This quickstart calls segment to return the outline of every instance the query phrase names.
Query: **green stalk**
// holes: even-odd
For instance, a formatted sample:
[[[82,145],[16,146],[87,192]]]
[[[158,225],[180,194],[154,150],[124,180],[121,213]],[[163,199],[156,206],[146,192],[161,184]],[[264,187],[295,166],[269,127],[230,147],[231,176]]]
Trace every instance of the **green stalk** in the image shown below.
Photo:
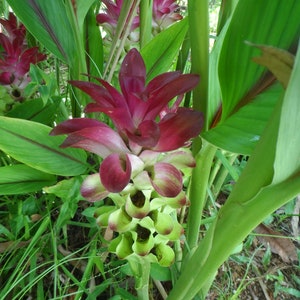
[[[240,244],[249,233],[261,222],[274,211],[286,203],[298,194],[300,189],[300,173],[296,176],[292,177],[278,184],[265,187],[255,196],[247,202],[243,203],[239,203],[237,197],[226,203],[220,211],[219,216],[214,223],[209,229],[204,240],[200,244],[193,256],[188,262],[175,287],[169,296],[168,300],[183,300],[193,299],[197,292],[204,288],[207,290],[207,285],[211,282],[211,278],[216,274],[216,271],[220,266],[229,256],[235,247]]]
[[[81,79],[86,80],[86,78],[82,75],[87,73],[86,59],[85,54],[85,47],[83,39],[83,28],[79,28],[79,26],[76,15],[75,16],[73,5],[71,0],[65,2],[65,5],[69,21],[71,25],[74,32],[75,42],[77,51],[74,53],[74,57],[68,62],[70,70],[70,78],[75,80]],[[81,91],[72,88],[72,92],[75,94],[71,94],[71,98],[72,114],[73,117],[81,117],[81,106],[85,106],[88,102],[88,98],[86,94]]]
[[[227,169],[223,164],[221,168],[220,168],[218,173],[215,178],[211,178],[211,181],[209,186],[212,186],[213,184],[213,194],[215,198],[218,196],[224,184],[224,182],[228,174],[230,173],[228,169]],[[236,160],[237,156],[236,154],[232,154],[228,159],[228,163],[231,165],[233,165],[234,161]],[[234,181],[238,181],[234,178],[233,177]]]
[[[291,199],[299,193],[300,174],[299,173],[276,185],[272,184],[272,180],[274,173],[274,163],[278,133],[279,122],[282,104],[280,100],[274,110],[274,112],[253,153],[228,199],[225,204],[220,210],[215,220],[210,226],[204,237],[197,248],[185,264],[182,272],[176,284],[169,297],[169,300],[192,299],[199,291],[204,297],[208,290],[219,267],[230,255],[236,246],[240,244],[247,235],[261,222],[271,213]]]
[[[140,300],[148,300],[149,298],[149,287],[150,269],[151,265],[150,261],[145,258],[136,255],[129,258],[128,262],[133,273],[135,280],[135,288],[137,292],[138,298]]]
[[[141,50],[144,46],[146,44],[151,40],[152,26],[152,12],[153,0],[141,0],[139,8],[140,8],[140,48]]]
[[[207,190],[210,173],[212,164],[216,150],[216,147],[208,143],[204,143],[202,148],[196,157],[196,166],[193,170],[191,179],[191,183],[189,189],[189,198],[191,203],[189,211],[186,236],[189,249],[193,251],[193,248],[197,247],[199,235],[199,231],[202,215],[203,208],[205,204],[207,196]]]
[[[82,287],[81,285],[77,292],[75,298],[75,300],[77,300],[81,299],[82,295],[86,290],[86,286],[89,281],[89,280],[93,275],[93,268],[95,264],[94,261],[95,256],[96,258],[97,249],[96,242],[97,241],[93,240],[90,247],[90,252],[88,256],[89,257],[88,260],[84,273],[81,279]]]
[[[200,83],[195,89],[193,93],[193,108],[197,110],[202,111],[208,117],[208,93],[209,71],[209,4],[209,0],[189,0],[188,3],[189,27],[190,40],[191,46],[191,72],[195,73],[200,75]],[[208,130],[208,120],[206,117],[205,121],[204,130]]]
[[[123,13],[123,6],[124,8],[124,16],[126,17],[124,25],[121,32],[122,32],[122,37],[121,37],[119,45],[115,47],[116,51],[114,58],[114,59],[111,64],[111,67],[107,80],[109,82],[111,81],[121,54],[125,47],[125,43],[127,38],[130,33],[132,23],[136,12],[140,2],[140,0],[135,0],[131,2],[124,2],[122,6],[120,17],[121,20]],[[105,75],[108,69],[108,63],[104,75]],[[119,24],[118,22],[117,30],[118,30]],[[112,51],[111,49],[111,53],[113,53]]]
[[[0,292],[0,299],[6,299],[11,291],[22,282],[23,274],[24,269],[27,267],[26,260],[33,255],[35,255],[38,250],[38,248],[34,249],[34,248],[39,241],[40,241],[43,234],[48,227],[48,226],[50,222],[50,218],[46,216],[43,220],[38,223],[39,227],[35,234],[32,238],[30,244],[29,244],[21,258],[19,259],[18,263],[5,286]]]

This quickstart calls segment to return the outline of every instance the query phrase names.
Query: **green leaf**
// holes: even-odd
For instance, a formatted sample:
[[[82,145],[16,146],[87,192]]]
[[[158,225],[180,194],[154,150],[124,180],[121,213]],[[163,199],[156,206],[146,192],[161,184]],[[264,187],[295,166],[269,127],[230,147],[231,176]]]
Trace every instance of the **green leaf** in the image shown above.
[[[80,197],[79,189],[82,182],[82,178],[75,178],[74,176],[74,178],[63,180],[59,182],[53,186],[49,186],[44,188],[44,192],[49,194],[53,194],[58,197],[65,200],[72,199],[74,200],[76,197],[76,202],[80,199],[82,199],[81,195]]]
[[[173,278],[171,278],[171,274],[170,269],[162,266],[157,263],[152,263],[150,273],[152,278],[161,281],[169,281]]]
[[[81,177],[74,177],[67,180],[63,180],[57,183],[56,185],[44,188],[44,192],[56,195],[57,197],[61,198],[63,203],[60,209],[60,213],[56,221],[57,228],[60,228],[66,224],[72,218],[73,218],[78,208],[77,202],[82,198],[80,194],[80,188],[82,181]]]
[[[230,18],[239,0],[227,0],[225,1],[221,1],[221,4],[218,18],[217,33],[218,35],[223,29],[223,28],[227,22]]]
[[[281,1],[268,0],[254,4],[252,0],[244,0],[237,3],[230,22],[222,29],[226,31],[224,38],[221,32],[219,38],[224,39],[221,46],[220,54],[218,64],[218,79],[212,74],[210,75],[211,87],[212,100],[216,103],[218,94],[214,82],[219,81],[221,90],[222,108],[222,116],[215,127],[210,131],[204,133],[203,137],[213,144],[226,150],[250,155],[268,119],[277,99],[281,96],[282,92],[279,87],[265,88],[268,86],[266,78],[259,82],[267,69],[255,63],[251,60],[258,55],[260,51],[246,44],[245,41],[250,41],[257,44],[267,44],[287,50],[299,36],[300,30],[298,19],[300,12],[300,2],[291,0],[285,3]],[[213,110],[208,117],[210,122]],[[262,19],[264,26],[260,26]]]
[[[25,120],[0,117],[0,134],[1,138],[0,143],[0,149],[15,159],[34,168],[47,173],[65,176],[72,176],[82,174],[87,169],[86,160],[86,154],[84,151],[77,149],[63,149],[58,146],[63,142],[64,137],[60,136],[48,136],[51,128],[35,122]]]
[[[221,148],[231,152],[247,155],[251,154],[264,129],[266,124],[269,119],[274,108],[274,106],[278,99],[283,93],[283,89],[280,84],[277,84],[272,86],[267,90],[259,95],[251,102],[247,105],[243,107],[216,127],[206,132],[202,132],[202,137],[211,143],[216,145]]]
[[[225,37],[220,56],[219,69],[219,73],[223,102],[223,111],[222,120],[226,119],[232,112],[243,97],[253,86],[266,70],[264,68],[250,61],[252,57],[257,56],[258,50],[245,44],[245,40],[258,44],[270,45],[285,49],[289,48],[294,41],[298,38],[300,31],[299,21],[300,9],[300,2],[297,0],[284,1],[274,0],[259,1],[254,4],[252,0],[245,0],[238,2]]]
[[[45,124],[46,125],[51,125],[55,119],[57,110],[61,102],[61,98],[57,97],[51,97],[45,104],[42,98],[35,99],[27,101],[21,104],[16,106],[10,111],[6,115],[6,117],[17,118],[29,120]]]
[[[89,10],[90,10],[91,6],[99,0],[77,0],[76,2],[74,1],[71,2],[75,3],[76,14],[78,25],[79,28],[83,28],[84,22]],[[95,14],[94,16],[94,21],[95,19]]]
[[[15,13],[21,20],[22,22],[35,38],[41,42],[46,48],[60,59],[66,62],[70,61],[71,57],[73,57],[76,52],[76,44],[74,43],[75,37],[67,15],[64,2],[60,0],[45,1],[43,0],[9,0],[7,1]]]
[[[210,227],[197,249],[189,260],[168,299],[192,299],[201,289],[205,289],[211,276],[215,276],[217,270],[220,266],[229,256],[234,248],[241,243],[250,232],[270,214],[300,193],[300,140],[298,132],[300,119],[299,98],[300,51],[298,51],[294,68],[285,96],[276,105],[273,113],[243,172],[226,202],[219,212],[214,222]],[[200,268],[198,264],[200,260],[204,261]],[[204,250],[210,245],[209,252]]]
[[[99,28],[96,22],[95,13],[93,7],[88,12],[85,19],[86,39],[87,62],[88,74],[97,77],[102,77],[103,71],[103,47],[102,40]]]
[[[163,73],[168,71],[173,62],[186,35],[188,28],[188,22],[187,17],[179,22],[176,23],[160,33],[156,36],[147,44],[141,49],[141,54],[145,62],[146,67],[147,71],[147,80],[150,80],[159,74]]]
[[[298,52],[287,90],[286,91],[283,104],[280,122],[279,135],[276,147],[276,155],[274,165],[275,174],[273,179],[273,183],[277,183],[288,178],[289,177],[300,171],[300,137],[299,133],[300,123],[300,108],[299,93],[300,71],[300,53],[299,49],[300,43],[298,45]]]
[[[56,176],[48,174],[32,168],[28,166],[19,164],[21,165],[4,166],[0,168],[0,195],[6,195],[21,194],[38,191],[44,187],[48,185],[52,185],[56,180]]]

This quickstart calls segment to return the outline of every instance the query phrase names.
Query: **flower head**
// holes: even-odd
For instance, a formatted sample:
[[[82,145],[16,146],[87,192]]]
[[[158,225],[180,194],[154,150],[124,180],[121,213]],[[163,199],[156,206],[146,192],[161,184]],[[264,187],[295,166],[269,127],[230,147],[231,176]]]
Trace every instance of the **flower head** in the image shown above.
[[[167,197],[176,197],[182,189],[182,174],[172,162],[177,160],[187,167],[193,165],[189,154],[182,155],[182,152],[173,152],[172,157],[166,161],[161,160],[157,153],[173,151],[185,146],[189,145],[190,139],[198,135],[202,127],[203,121],[202,113],[186,108],[178,107],[179,101],[175,101],[175,107],[169,106],[169,102],[176,96],[182,101],[182,95],[195,87],[198,82],[198,75],[183,75],[179,72],[172,72],[161,74],[146,84],[146,70],[142,57],[136,49],[132,49],[127,54],[122,64],[119,77],[121,92],[102,79],[98,79],[100,85],[91,82],[71,81],[73,85],[90,95],[94,102],[87,105],[85,112],[102,112],[109,116],[115,125],[116,131],[100,121],[85,118],[68,120],[53,129],[52,134],[65,134],[69,135],[61,146],[82,148],[98,155],[104,159],[99,170],[101,184],[110,192],[117,193],[122,191],[131,181],[139,186],[152,187],[161,195]],[[86,181],[88,188],[82,188],[91,200],[95,200],[94,194],[105,195],[96,185],[92,188],[92,183],[98,183],[93,179]]]
[[[0,21],[7,34],[0,32],[0,44],[2,48],[0,52],[0,84],[10,86],[13,88],[12,93],[16,98],[20,98],[20,91],[27,85],[30,80],[28,73],[30,68],[30,64],[35,64],[45,59],[47,57],[43,54],[39,53],[37,47],[27,48],[25,41],[26,30],[23,24],[17,24],[17,20],[13,13],[10,13],[8,20],[4,19],[0,19]]]
[[[184,94],[194,88],[199,80],[197,75],[183,75],[179,72],[163,73],[146,84],[146,69],[143,59],[135,48],[128,52],[122,63],[119,75],[120,91],[102,79],[98,78],[99,84],[80,81],[71,81],[72,84],[92,97],[93,102],[88,104],[84,111],[105,113],[113,121],[114,129],[97,120],[86,118],[70,119],[60,124],[52,130],[52,134],[67,134],[61,147],[71,147],[82,148],[99,156],[103,159],[98,173],[89,175],[85,178],[81,188],[81,195],[91,202],[109,197],[116,206],[101,206],[95,210],[96,223],[119,234],[110,244],[109,249],[121,259],[130,259],[136,255],[165,266],[171,265],[176,257],[168,243],[179,239],[183,232],[183,228],[176,218],[176,210],[189,203],[183,188],[183,175],[186,169],[195,166],[195,161],[188,147],[191,139],[199,134],[203,123],[202,113],[180,106]]]
[[[87,105],[85,112],[102,112],[106,114],[111,118],[119,133],[128,145],[132,145],[132,151],[135,145],[145,149],[151,149],[157,151],[170,151],[181,147],[193,137],[197,136],[201,130],[203,117],[201,113],[192,110],[187,108],[177,108],[170,113],[166,113],[170,101],[175,97],[181,97],[181,95],[193,89],[197,84],[199,80],[198,75],[188,74],[182,74],[179,72],[170,72],[159,75],[146,84],[146,70],[144,62],[140,54],[136,49],[132,49],[128,53],[123,61],[119,75],[119,80],[122,93],[108,83],[101,79],[97,80],[102,84],[100,85],[88,82],[76,81],[71,81],[72,84],[90,95],[94,102]]]
[[[179,7],[175,0],[154,0],[153,3],[153,26],[154,30],[159,31],[160,31],[175,22],[182,19],[182,16],[178,13],[179,9]]]
[[[182,16],[178,13],[179,7],[175,0],[154,0],[152,10],[152,26],[154,35],[162,30],[166,28],[173,23],[177,21],[182,19]],[[97,22],[103,25],[110,35],[113,36],[116,30],[117,25],[121,10],[123,2],[123,0],[116,0],[115,2],[111,0],[103,0],[102,2],[105,4],[106,8],[103,12],[99,13],[96,17]],[[130,39],[135,40],[137,39],[134,33],[135,29],[139,28],[140,22],[139,9],[136,16],[134,17],[130,32],[131,32]]]
[[[99,13],[96,17],[96,21],[100,24],[102,24],[112,37],[115,33],[118,21],[120,15],[123,2],[123,0],[117,0],[114,2],[110,0],[103,0],[101,1],[105,4],[106,8],[103,13]],[[139,28],[139,17],[135,16],[132,23],[130,32],[133,32],[138,26]]]

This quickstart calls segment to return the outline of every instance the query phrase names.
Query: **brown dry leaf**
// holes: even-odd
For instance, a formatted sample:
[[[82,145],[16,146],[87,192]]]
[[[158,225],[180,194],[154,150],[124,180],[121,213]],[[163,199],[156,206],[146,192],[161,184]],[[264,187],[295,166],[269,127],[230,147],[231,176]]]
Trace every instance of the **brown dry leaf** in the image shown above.
[[[10,251],[14,249],[15,248],[20,248],[25,246],[29,244],[31,242],[29,241],[19,241],[21,242],[13,241],[6,241],[8,242],[4,242],[0,243],[0,253],[5,253],[6,251]]]
[[[286,90],[292,70],[295,58],[292,54],[285,50],[270,46],[253,44],[248,42],[246,42],[250,45],[258,48],[262,51],[262,55],[259,57],[253,57],[253,61],[268,68],[274,75],[283,86]]]
[[[296,248],[292,241],[280,233],[273,230],[263,224],[259,224],[254,231],[259,234],[261,234],[264,236],[257,236],[260,242],[264,243],[265,244],[269,244],[271,252],[277,254],[281,257],[284,262],[288,263],[298,261],[297,253]]]

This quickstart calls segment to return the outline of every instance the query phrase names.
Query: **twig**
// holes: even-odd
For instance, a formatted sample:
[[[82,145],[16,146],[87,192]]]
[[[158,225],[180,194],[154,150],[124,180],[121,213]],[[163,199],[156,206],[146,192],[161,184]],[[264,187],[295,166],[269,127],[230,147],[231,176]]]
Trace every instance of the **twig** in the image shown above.
[[[167,299],[168,296],[163,286],[159,280],[157,280],[153,279],[153,281],[160,294],[164,300]]]

